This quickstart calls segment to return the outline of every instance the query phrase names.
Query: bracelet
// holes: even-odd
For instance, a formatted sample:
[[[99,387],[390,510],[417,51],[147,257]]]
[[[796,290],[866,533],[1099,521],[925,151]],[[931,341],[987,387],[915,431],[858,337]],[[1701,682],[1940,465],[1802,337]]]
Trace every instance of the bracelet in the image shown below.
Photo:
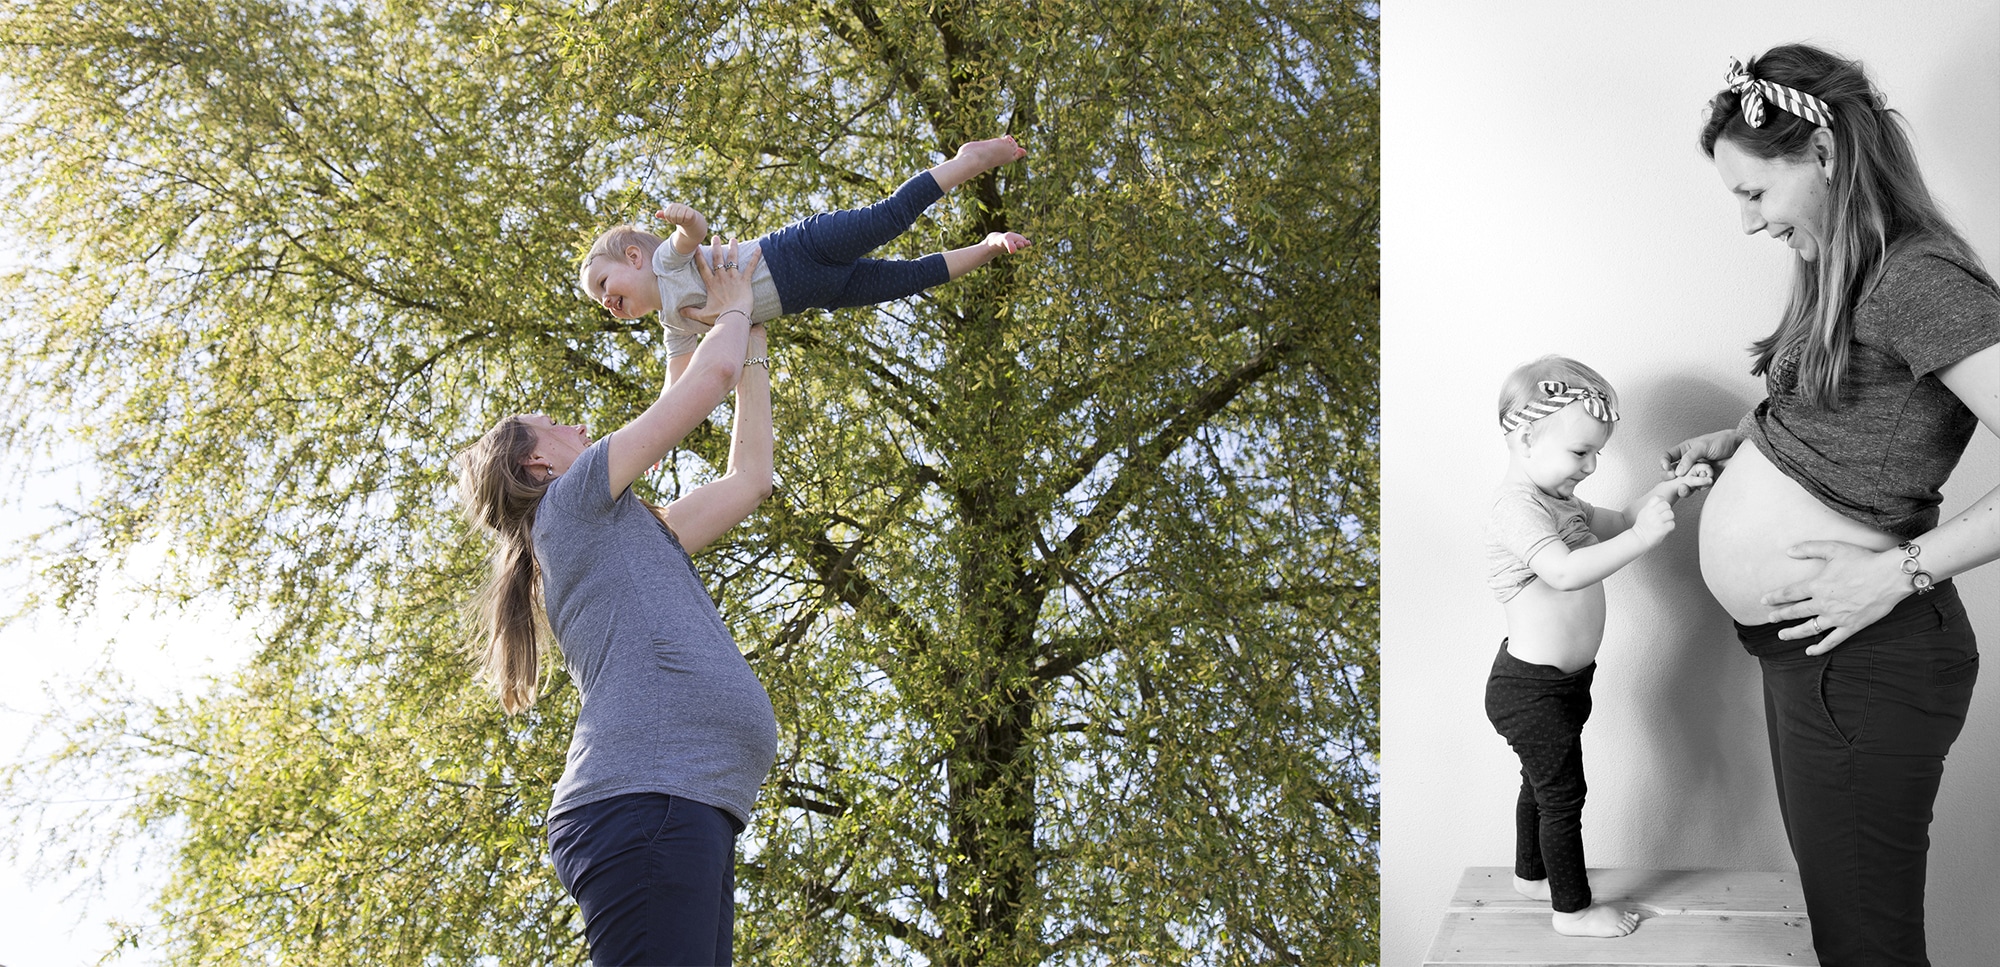
[[[761,355],[756,357],[746,358],[744,365],[745,370],[752,365],[764,367],[769,372],[769,359],[768,355]]]
[[[754,325],[754,319],[749,312],[739,309],[728,309],[719,313],[716,321],[719,323],[722,317],[732,313],[742,314],[748,319],[752,320]]]
[[[1921,595],[1929,592],[1935,584],[1935,578],[1931,573],[1921,568],[1918,561],[1920,547],[1913,542],[1905,541],[1898,545],[1907,555],[1900,565],[1900,570],[1911,577],[1911,585],[1917,594]]]

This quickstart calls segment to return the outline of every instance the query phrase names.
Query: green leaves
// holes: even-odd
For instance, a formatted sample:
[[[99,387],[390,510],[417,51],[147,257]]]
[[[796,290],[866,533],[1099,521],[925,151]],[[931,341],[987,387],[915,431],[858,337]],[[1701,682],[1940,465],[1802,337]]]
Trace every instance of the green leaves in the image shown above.
[[[665,363],[653,324],[614,321],[574,293],[574,259],[597,230],[680,198],[747,238],[822,208],[866,204],[971,138],[1012,132],[1030,156],[958,190],[879,256],[914,257],[1012,229],[1036,245],[908,302],[774,322],[780,491],[698,563],[779,712],[781,752],[741,851],[738,956],[756,963],[1370,963],[1375,946],[1376,24],[1367,6],[1288,3],[947,5],[846,3],[416,6],[126,3],[9,7],[0,69],[36,95],[0,143],[19,224],[49,255],[9,289],[18,320],[4,349],[16,420],[0,437],[21,448],[86,425],[106,493],[76,521],[82,540],[46,572],[55,592],[86,589],[101,560],[140,536],[170,535],[217,589],[277,616],[256,660],[230,687],[160,710],[133,734],[115,686],[99,693],[67,758],[130,778],[135,822],[174,843],[178,870],[150,931],[178,962],[583,962],[577,922],[546,861],[539,823],[567,744],[574,696],[558,672],[536,711],[511,721],[469,680],[458,612],[476,581],[482,548],[450,500],[448,456],[505,413],[545,411],[609,431],[652,401]],[[640,490],[663,500],[713,475],[721,442],[707,432]]]

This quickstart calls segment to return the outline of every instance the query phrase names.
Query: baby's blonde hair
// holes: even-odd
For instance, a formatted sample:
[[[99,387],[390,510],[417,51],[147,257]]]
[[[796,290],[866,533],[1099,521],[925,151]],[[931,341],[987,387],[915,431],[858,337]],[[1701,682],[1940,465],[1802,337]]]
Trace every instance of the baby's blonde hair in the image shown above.
[[[1606,395],[1613,409],[1617,408],[1617,394],[1606,379],[1589,366],[1565,356],[1550,354],[1521,365],[1512,371],[1503,382],[1499,395],[1496,421],[1503,423],[1509,414],[1530,402],[1543,398],[1538,383],[1547,380],[1560,380],[1573,387],[1588,387]]]
[[[649,264],[657,248],[663,241],[662,237],[634,224],[621,224],[601,233],[581,260],[578,279],[581,289],[592,302],[600,302],[604,294],[591,283],[590,270],[593,263],[601,259],[622,259],[622,253],[627,247],[638,246]]]

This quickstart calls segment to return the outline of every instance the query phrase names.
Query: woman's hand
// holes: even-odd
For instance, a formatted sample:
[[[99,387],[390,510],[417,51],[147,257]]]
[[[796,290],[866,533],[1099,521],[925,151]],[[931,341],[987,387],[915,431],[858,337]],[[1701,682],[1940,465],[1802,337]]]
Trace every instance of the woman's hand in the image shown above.
[[[693,260],[703,280],[708,296],[705,306],[682,308],[679,313],[686,319],[712,326],[724,312],[741,311],[747,319],[753,304],[750,280],[762,254],[760,249],[739,263],[737,241],[731,240],[725,250],[720,239],[716,239],[706,251],[696,251]]]
[[[1913,592],[1909,578],[1899,569],[1903,554],[1895,549],[1879,552],[1843,541],[1809,541],[1789,547],[1786,553],[1794,559],[1820,559],[1826,563],[1816,576],[1774,590],[1763,597],[1760,603],[1776,606],[1767,619],[1773,623],[1811,617],[1815,620],[1780,631],[1779,638],[1786,640],[1809,638],[1822,632],[1831,632],[1806,650],[1808,655],[1822,655],[1887,614],[1901,599]]]
[[[1713,475],[1719,475],[1721,465],[1733,455],[1744,440],[1737,429],[1732,428],[1690,438],[1668,449],[1662,456],[1663,479],[1686,477],[1699,464],[1709,464],[1713,470]]]

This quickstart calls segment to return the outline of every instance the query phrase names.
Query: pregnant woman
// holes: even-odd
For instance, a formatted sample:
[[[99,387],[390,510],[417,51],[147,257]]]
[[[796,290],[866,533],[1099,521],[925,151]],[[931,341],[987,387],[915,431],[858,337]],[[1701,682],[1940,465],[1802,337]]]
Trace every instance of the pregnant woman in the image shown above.
[[[1761,663],[1768,735],[1781,812],[1800,873],[1820,962],[1826,966],[1927,964],[1923,908],[1929,824],[1947,753],[1964,723],[1978,669],[1977,645],[1951,578],[2000,556],[2000,487],[1949,519],[1940,520],[1941,487],[1979,425],[2000,429],[2000,291],[1927,193],[1905,132],[1855,61],[1793,44],[1731,68],[1727,89],[1715,96],[1700,142],[1739,205],[1745,233],[1766,232],[1796,253],[1790,301],[1776,329],[1751,347],[1768,395],[1736,427],[1687,440],[1666,452],[1666,469],[1682,474],[1697,462],[1728,461],[1705,505],[1700,528],[1700,564],[1709,590],[1735,620],[1742,643]]]
[[[775,754],[774,710],[707,593],[689,558],[747,516],[771,490],[774,448],[764,331],[749,319],[754,254],[739,267],[736,245],[695,253],[709,296],[708,308],[683,314],[711,326],[685,371],[641,415],[593,443],[581,426],[559,424],[540,414],[507,417],[460,457],[461,498],[472,521],[497,536],[492,571],[477,600],[484,669],[511,714],[535,701],[540,660],[535,612],[543,612],[582,698],[566,763],[549,808],[548,835],[555,871],[582,911],[593,964],[729,964],[732,952],[734,847]],[[736,413],[727,473],[656,510],[639,499],[631,485],[689,434],[732,391]]]

